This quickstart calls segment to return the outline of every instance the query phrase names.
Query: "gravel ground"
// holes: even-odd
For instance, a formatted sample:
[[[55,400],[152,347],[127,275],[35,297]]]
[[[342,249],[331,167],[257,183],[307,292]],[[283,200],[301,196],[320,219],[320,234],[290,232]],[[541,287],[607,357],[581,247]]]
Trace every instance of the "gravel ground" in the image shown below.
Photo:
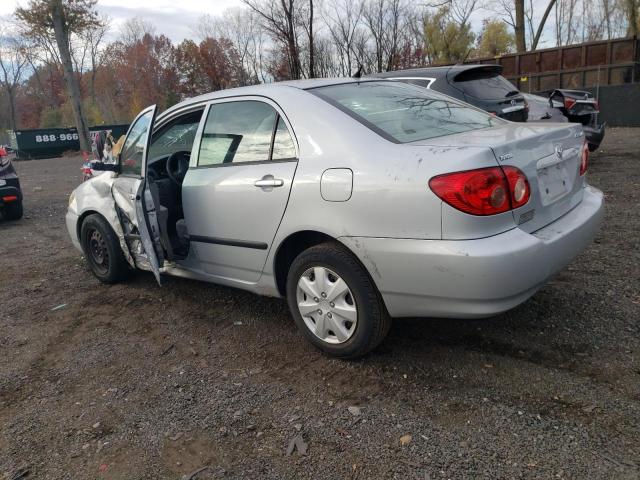
[[[160,289],[150,274],[140,273],[121,286],[99,285],[68,240],[63,220],[69,192],[79,182],[80,164],[78,157],[15,163],[24,186],[26,218],[18,222],[0,222],[0,478],[59,479],[180,479],[207,465],[194,479],[231,478],[413,479],[516,478],[639,479],[640,475],[640,225],[640,130],[610,128],[602,150],[593,156],[588,179],[607,194],[605,225],[593,245],[529,301],[504,315],[481,321],[415,319],[396,321],[386,342],[373,354],[358,362],[333,361],[314,350],[297,332],[283,301],[183,279],[169,279]],[[300,435],[308,446],[306,454],[286,455],[290,441]]]

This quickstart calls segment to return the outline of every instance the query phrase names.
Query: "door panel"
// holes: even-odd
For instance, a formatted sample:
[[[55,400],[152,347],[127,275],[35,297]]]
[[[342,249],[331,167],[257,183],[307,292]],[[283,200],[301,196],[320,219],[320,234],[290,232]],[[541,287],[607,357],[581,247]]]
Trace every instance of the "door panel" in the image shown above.
[[[149,269],[154,273],[156,279],[160,284],[160,265],[163,260],[162,251],[159,241],[159,230],[155,213],[155,207],[148,191],[148,186],[144,180],[151,127],[155,119],[156,105],[144,109],[132,123],[127,134],[122,151],[119,158],[120,174],[113,182],[112,194],[120,215],[123,230],[129,237],[127,241],[133,257],[137,259],[139,266]]]
[[[186,222],[190,233],[191,243],[202,265],[203,270],[210,274],[249,283],[257,282],[264,266],[268,253],[286,207],[297,163],[295,160],[269,162],[223,166],[207,168],[191,168],[187,174],[183,186],[183,202]]]
[[[183,209],[192,248],[203,271],[213,276],[238,282],[255,283],[259,279],[272,243],[286,207],[297,162],[297,151],[288,127],[275,104],[264,98],[244,97],[211,102],[191,155],[191,165],[182,186]]]

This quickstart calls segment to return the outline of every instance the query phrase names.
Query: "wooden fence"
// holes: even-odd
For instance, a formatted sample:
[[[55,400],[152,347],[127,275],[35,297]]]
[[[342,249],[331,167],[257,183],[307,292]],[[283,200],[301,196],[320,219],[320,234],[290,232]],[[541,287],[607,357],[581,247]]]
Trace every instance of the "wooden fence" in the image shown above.
[[[592,42],[522,53],[510,54],[498,57],[469,60],[464,63],[500,64],[503,66],[503,75],[522,91],[529,92],[548,91],[557,88],[579,89],[591,87],[640,83],[640,38],[626,38],[612,40]]]

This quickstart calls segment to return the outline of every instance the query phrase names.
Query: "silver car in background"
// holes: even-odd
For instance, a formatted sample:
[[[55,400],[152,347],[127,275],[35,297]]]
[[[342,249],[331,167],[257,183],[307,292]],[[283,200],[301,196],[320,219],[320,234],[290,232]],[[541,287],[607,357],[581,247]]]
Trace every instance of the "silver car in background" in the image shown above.
[[[603,195],[585,182],[588,154],[580,125],[511,123],[435,92],[405,84],[383,80],[323,79],[254,86],[216,92],[179,103],[156,117],[155,106],[145,110],[132,122],[116,168],[82,184],[71,194],[66,221],[73,244],[84,253],[95,276],[107,283],[121,280],[134,268],[152,271],[160,283],[161,274],[181,276],[246,289],[262,295],[286,297],[298,329],[318,348],[340,358],[354,358],[369,352],[383,340],[394,317],[439,317],[472,318],[491,316],[520,305],[591,242],[602,220]]]

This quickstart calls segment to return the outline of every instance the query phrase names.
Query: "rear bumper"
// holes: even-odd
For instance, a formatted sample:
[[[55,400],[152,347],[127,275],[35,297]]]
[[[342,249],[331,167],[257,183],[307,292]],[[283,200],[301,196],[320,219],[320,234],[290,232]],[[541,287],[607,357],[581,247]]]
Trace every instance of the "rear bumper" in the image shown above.
[[[0,185],[0,207],[6,204],[20,202],[22,201],[22,193],[20,187],[18,178],[9,178],[0,183],[5,183],[4,185]]]
[[[494,315],[515,307],[530,297],[555,273],[560,270],[591,243],[601,223],[603,214],[603,197],[601,191],[586,186],[582,202],[572,210],[551,224],[532,234],[517,228],[488,238],[460,241],[341,237],[341,241],[352,249],[367,268],[381,293],[390,314],[395,317],[433,317],[480,318]]]

